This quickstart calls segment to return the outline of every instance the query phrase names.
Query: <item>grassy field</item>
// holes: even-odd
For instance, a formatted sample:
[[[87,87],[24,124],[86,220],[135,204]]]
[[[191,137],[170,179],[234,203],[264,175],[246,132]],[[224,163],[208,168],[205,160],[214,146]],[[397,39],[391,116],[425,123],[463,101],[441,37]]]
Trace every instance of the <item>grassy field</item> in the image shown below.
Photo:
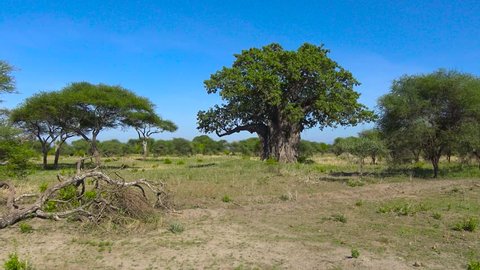
[[[435,180],[428,177],[431,173],[429,164],[420,163],[404,168],[388,168],[384,165],[366,165],[361,178],[358,173],[358,166],[348,160],[327,155],[315,157],[312,164],[278,164],[274,162],[261,162],[253,158],[233,156],[211,156],[152,158],[145,161],[134,157],[104,158],[105,171],[112,174],[115,170],[127,180],[143,178],[153,181],[164,181],[173,195],[176,212],[160,213],[156,217],[144,222],[134,221],[120,226],[107,222],[96,227],[70,221],[29,220],[25,223],[32,226],[33,232],[22,232],[23,223],[0,231],[0,261],[4,262],[13,251],[39,269],[366,269],[467,269],[468,262],[480,260],[480,168],[443,162],[441,177]],[[56,173],[67,175],[74,173],[74,158],[62,159],[62,170],[37,171],[23,179],[12,180],[21,192],[36,192],[42,184],[56,182]],[[0,193],[0,203],[4,204],[4,193]]]

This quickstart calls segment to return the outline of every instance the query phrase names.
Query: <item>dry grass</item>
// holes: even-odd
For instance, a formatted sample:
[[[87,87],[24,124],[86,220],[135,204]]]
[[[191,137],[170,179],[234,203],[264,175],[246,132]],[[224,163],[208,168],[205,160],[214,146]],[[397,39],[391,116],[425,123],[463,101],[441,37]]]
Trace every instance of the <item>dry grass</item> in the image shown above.
[[[173,194],[177,212],[161,216],[154,214],[152,220],[128,222],[129,230],[119,230],[114,222],[97,227],[86,227],[79,229],[79,223],[69,222],[31,221],[36,230],[30,234],[20,234],[18,228],[5,229],[0,235],[0,241],[8,244],[0,246],[0,261],[4,260],[9,252],[17,251],[40,269],[66,268],[73,269],[97,268],[108,269],[176,269],[180,268],[237,269],[377,269],[411,269],[415,262],[427,269],[465,269],[467,262],[480,259],[480,230],[471,232],[454,230],[455,224],[467,218],[480,216],[480,178],[462,179],[411,179],[405,176],[383,177],[372,176],[362,180],[366,185],[352,187],[347,184],[349,179],[359,179],[354,173],[358,166],[328,155],[315,158],[316,164],[270,165],[257,160],[238,157],[193,157],[189,158],[169,157],[171,164],[165,164],[161,158],[142,161],[134,157],[116,159],[106,163],[110,173],[124,167],[119,172],[127,181],[142,178],[154,181],[164,181]],[[39,171],[25,179],[15,181],[24,190],[37,190],[41,183],[54,181],[55,171]],[[122,194],[121,199],[140,208],[128,210],[133,214],[150,215],[136,194]],[[170,230],[171,224],[182,224],[183,232],[173,234]],[[374,172],[382,170],[384,165],[367,165],[367,171]],[[361,255],[358,259],[350,259],[352,249],[358,250]],[[225,195],[229,196],[233,203],[221,202]],[[338,222],[332,216],[342,216],[346,222]],[[63,174],[74,172],[64,168]],[[109,243],[107,248],[98,243]]]

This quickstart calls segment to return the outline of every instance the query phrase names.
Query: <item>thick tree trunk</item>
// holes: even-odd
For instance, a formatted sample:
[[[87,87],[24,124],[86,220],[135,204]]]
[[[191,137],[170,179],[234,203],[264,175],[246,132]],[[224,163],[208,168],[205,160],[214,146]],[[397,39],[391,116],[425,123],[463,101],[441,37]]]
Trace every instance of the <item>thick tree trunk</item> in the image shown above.
[[[431,158],[431,163],[432,161],[434,176],[432,177],[437,178],[439,169],[439,162],[440,158],[439,156],[435,156]]]
[[[282,163],[291,163],[297,161],[298,153],[298,146],[300,142],[300,128],[296,126],[292,125],[287,121],[280,118],[278,122],[269,127],[270,131],[269,132],[269,148],[270,156],[274,157],[277,160]]]
[[[143,160],[146,160],[148,156],[148,143],[147,139],[143,139],[142,141],[143,151]]]

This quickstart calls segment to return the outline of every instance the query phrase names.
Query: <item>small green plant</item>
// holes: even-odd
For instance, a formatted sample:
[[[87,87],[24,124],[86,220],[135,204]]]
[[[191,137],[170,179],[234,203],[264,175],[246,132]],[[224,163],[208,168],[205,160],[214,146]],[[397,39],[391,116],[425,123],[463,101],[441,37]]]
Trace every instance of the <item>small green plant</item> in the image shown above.
[[[468,264],[467,266],[467,270],[480,270],[480,261],[475,260],[471,260]]]
[[[360,255],[359,251],[357,249],[353,248],[351,250],[351,257],[354,258],[358,258]]]
[[[163,160],[165,161],[162,163],[167,164],[172,164],[172,160],[171,160],[167,158]]]
[[[169,231],[175,234],[182,233],[184,230],[184,228],[182,224],[178,223],[172,223],[171,225],[170,223]]]
[[[278,164],[278,161],[274,158],[269,158],[265,161],[267,165],[274,165]]]
[[[61,200],[67,201],[71,200],[75,198],[77,194],[77,190],[75,186],[71,185],[69,186],[67,186],[59,190],[58,195]]]
[[[96,198],[97,196],[97,192],[94,190],[87,190],[89,191],[85,191],[84,196],[84,198],[88,201],[90,201]]]
[[[39,187],[39,191],[42,193],[46,191],[48,188],[48,183],[44,182],[42,183],[41,183]]]
[[[455,223],[454,230],[461,231],[467,231],[472,232],[476,230],[479,224],[479,220],[477,218],[473,217],[468,217],[470,218],[466,218],[456,224]]]
[[[441,213],[437,212],[436,212],[432,214],[432,218],[437,219],[435,220],[440,220],[442,217]]]
[[[23,222],[19,224],[19,228],[21,233],[31,233],[33,232],[33,228],[30,224]]]
[[[345,223],[347,222],[347,218],[342,214],[335,214],[331,216],[332,220],[338,222]]]
[[[28,261],[25,260],[25,261],[20,260],[17,254],[15,253],[10,253],[7,261],[5,261],[4,265],[4,269],[7,270],[29,270],[33,269],[33,268]]]
[[[287,201],[291,199],[291,197],[287,194],[283,194],[278,198],[282,201]]]
[[[222,202],[223,202],[227,203],[232,201],[231,197],[227,195],[226,195],[222,197]]]
[[[355,205],[355,206],[359,207],[363,206],[363,202],[364,201],[360,200],[356,202]]]
[[[350,179],[347,181],[347,185],[350,187],[356,187],[365,185],[366,184],[362,181],[358,179]]]
[[[203,161],[203,159],[198,159],[196,160],[198,163],[202,163]]]
[[[55,201],[47,201],[44,206],[43,209],[44,211],[48,212],[52,212],[56,210],[57,209],[57,205]]]
[[[179,162],[178,160],[176,164],[179,165],[184,165],[185,163],[185,161],[183,160],[179,160]]]

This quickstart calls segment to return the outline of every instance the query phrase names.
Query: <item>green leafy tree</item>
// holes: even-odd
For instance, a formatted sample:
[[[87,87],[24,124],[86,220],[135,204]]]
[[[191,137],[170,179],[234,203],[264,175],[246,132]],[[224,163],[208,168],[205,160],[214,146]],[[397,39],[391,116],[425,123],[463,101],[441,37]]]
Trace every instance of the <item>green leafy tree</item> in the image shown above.
[[[41,150],[43,157],[43,167],[47,168],[48,164],[47,157],[53,143],[55,147],[55,154],[54,167],[58,167],[58,161],[61,147],[67,139],[75,135],[70,124],[71,121],[66,112],[68,109],[63,101],[61,96],[56,92],[41,92],[29,98],[11,112],[10,118],[13,123],[20,128],[36,137],[41,145]]]
[[[434,178],[438,176],[440,158],[451,145],[458,140],[462,125],[469,122],[479,123],[480,119],[480,79],[472,75],[453,71],[440,70],[430,74],[405,76],[393,82],[390,93],[382,97],[379,101],[381,115],[379,126],[385,137],[399,138],[408,137],[414,139],[414,146],[421,149],[426,159],[432,162]],[[405,140],[398,140],[399,144],[404,144]],[[395,145],[395,141],[390,141],[390,145]]]
[[[174,153],[174,146],[172,143],[172,141],[164,140],[156,140],[153,145],[152,150],[153,154],[157,156],[173,155]]]
[[[13,72],[13,67],[6,62],[1,60],[0,61],[0,93],[10,93],[14,92],[15,88],[15,82],[14,78],[11,74],[12,70]]]
[[[173,122],[166,120],[161,119],[159,116],[152,111],[135,111],[130,113],[127,118],[123,122],[127,125],[133,127],[136,131],[138,135],[139,139],[142,143],[143,155],[143,159],[146,159],[148,155],[148,142],[152,135],[166,131],[173,132],[177,130],[177,126]]]
[[[179,156],[188,156],[193,154],[193,150],[191,142],[185,139],[181,138],[175,138],[171,140],[171,142],[173,149],[173,154]]]
[[[73,83],[66,87],[60,92],[67,101],[68,107],[70,108],[69,115],[76,123],[73,127],[74,132],[90,143],[91,147],[91,151],[97,164],[100,164],[100,156],[97,144],[97,136],[102,130],[128,126],[127,120],[132,114],[139,113],[154,113],[153,109],[153,105],[148,99],[135,95],[134,93],[119,86],[111,86],[103,84],[96,85],[85,82]]]
[[[222,152],[226,149],[226,141],[222,140],[220,141],[216,141],[205,135],[201,135],[194,138],[193,138],[192,142],[192,146],[195,153],[200,154],[208,155],[221,153]]]
[[[122,143],[116,139],[111,139],[113,140],[110,140],[99,142],[99,149],[102,154],[106,156],[121,156],[125,155],[126,151],[126,145]]]
[[[357,124],[374,118],[374,114],[357,101],[359,94],[352,89],[359,84],[352,75],[327,56],[329,51],[321,46],[304,43],[297,51],[288,51],[274,43],[260,49],[254,48],[237,53],[232,67],[226,67],[212,75],[204,84],[209,94],[218,93],[224,102],[206,111],[199,111],[198,116],[198,129],[204,132],[214,132],[220,137],[243,131],[257,134],[262,144],[262,159],[274,158],[282,162],[295,162],[298,155],[298,146],[300,142],[300,134],[303,130],[317,126],[322,128]]]

